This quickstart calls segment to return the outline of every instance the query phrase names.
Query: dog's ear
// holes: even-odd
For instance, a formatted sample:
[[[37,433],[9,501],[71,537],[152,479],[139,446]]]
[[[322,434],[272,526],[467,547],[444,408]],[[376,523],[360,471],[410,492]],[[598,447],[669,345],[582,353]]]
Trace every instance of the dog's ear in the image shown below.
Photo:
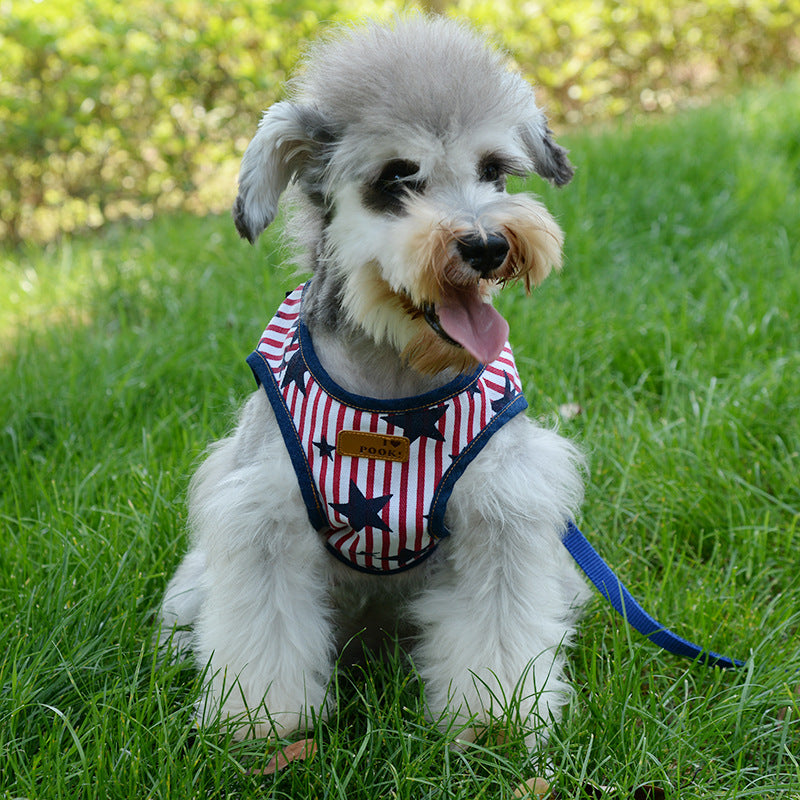
[[[314,108],[283,101],[272,106],[264,113],[254,137],[245,151],[239,174],[239,192],[233,207],[233,216],[238,233],[253,244],[276,216],[280,196],[291,180],[311,165],[322,161],[324,148],[335,139],[321,113]]]
[[[536,118],[533,122],[519,126],[518,131],[521,142],[534,165],[534,172],[557,186],[562,186],[570,182],[574,173],[574,168],[567,156],[568,151],[556,143],[543,115]]]

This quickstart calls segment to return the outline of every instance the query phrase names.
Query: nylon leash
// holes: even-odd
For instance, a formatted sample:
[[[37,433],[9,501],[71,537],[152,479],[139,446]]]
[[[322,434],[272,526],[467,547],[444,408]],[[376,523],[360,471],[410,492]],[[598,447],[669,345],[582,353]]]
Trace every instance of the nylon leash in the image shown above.
[[[653,642],[668,652],[694,660],[710,667],[716,666],[725,669],[741,668],[745,662],[737,659],[732,659],[704,649],[669,630],[648,614],[634,598],[612,570],[595,550],[574,523],[569,521],[563,543],[578,565],[598,590],[619,614],[633,627]]]

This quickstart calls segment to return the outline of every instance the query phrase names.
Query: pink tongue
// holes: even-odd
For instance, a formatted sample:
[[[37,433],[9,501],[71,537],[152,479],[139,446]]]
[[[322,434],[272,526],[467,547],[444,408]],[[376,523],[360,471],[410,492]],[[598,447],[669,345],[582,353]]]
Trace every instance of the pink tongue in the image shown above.
[[[495,360],[500,354],[508,338],[509,328],[507,321],[488,303],[483,302],[477,288],[470,290],[462,290],[450,289],[435,306],[441,326],[450,337],[459,343],[481,363],[488,364]]]

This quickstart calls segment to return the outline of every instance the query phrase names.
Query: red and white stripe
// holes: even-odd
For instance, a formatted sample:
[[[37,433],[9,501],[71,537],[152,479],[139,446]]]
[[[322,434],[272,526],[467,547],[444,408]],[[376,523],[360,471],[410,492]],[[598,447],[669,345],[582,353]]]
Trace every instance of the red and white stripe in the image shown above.
[[[446,405],[447,409],[436,425],[444,441],[422,436],[410,443],[410,459],[405,463],[332,454],[332,458],[323,457],[313,443],[324,440],[335,446],[339,430],[351,430],[396,436],[404,435],[403,429],[384,420],[383,416],[408,410],[400,407],[390,410],[372,407],[369,398],[363,398],[363,405],[347,405],[327,393],[309,370],[304,375],[305,395],[293,381],[282,387],[286,365],[300,347],[296,329],[300,314],[302,285],[290,293],[261,337],[257,350],[268,364],[296,429],[307,463],[321,499],[328,525],[324,531],[329,547],[357,567],[372,572],[390,572],[405,564],[397,558],[405,549],[424,554],[435,545],[436,537],[430,533],[427,518],[437,485],[452,462],[493,418],[492,401],[505,396],[507,375],[516,393],[522,392],[521,383],[509,344],[495,362],[486,366],[473,386],[433,404],[432,409]],[[390,532],[368,526],[359,531],[353,530],[345,516],[330,504],[347,504],[352,480],[366,498],[374,498],[391,495],[391,499],[378,513]],[[404,406],[414,406],[412,397]]]

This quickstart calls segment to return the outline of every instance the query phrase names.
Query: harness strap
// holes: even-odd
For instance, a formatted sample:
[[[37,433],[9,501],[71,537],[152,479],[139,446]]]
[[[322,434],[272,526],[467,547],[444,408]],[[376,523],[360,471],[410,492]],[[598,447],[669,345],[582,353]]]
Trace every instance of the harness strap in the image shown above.
[[[744,661],[729,658],[704,649],[684,639],[663,626],[647,613],[632,596],[616,575],[594,549],[574,523],[570,521],[563,539],[563,543],[578,565],[598,590],[621,616],[635,629],[668,652],[698,661],[709,667],[717,666],[723,669],[732,669],[744,666]]]

